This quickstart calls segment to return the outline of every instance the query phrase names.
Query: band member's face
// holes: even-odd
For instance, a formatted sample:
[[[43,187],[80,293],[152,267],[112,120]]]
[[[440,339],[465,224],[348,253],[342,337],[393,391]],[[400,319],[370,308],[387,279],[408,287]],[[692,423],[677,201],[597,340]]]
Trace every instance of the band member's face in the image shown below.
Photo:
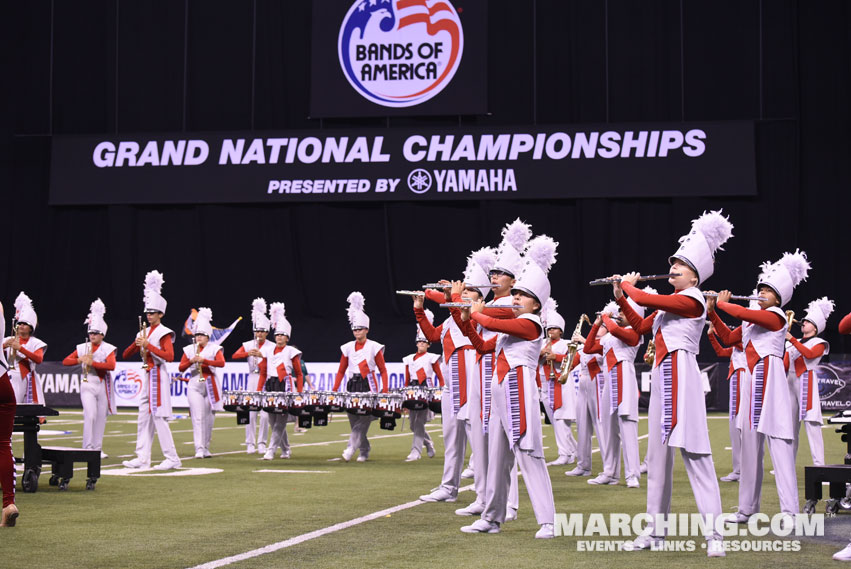
[[[418,353],[425,353],[429,347],[429,343],[427,342],[420,341],[416,343]]]
[[[481,300],[482,296],[479,290],[474,288],[465,288],[461,295],[462,299],[466,301],[472,301]]]
[[[152,326],[158,325],[161,321],[163,313],[159,312],[147,312],[146,316],[148,323]]]
[[[289,337],[283,334],[276,334],[275,337],[275,342],[277,347],[284,347],[288,344]]]
[[[618,325],[622,327],[627,325],[627,323],[624,315],[622,311],[619,311],[613,318],[613,319]]]
[[[697,285],[698,281],[696,273],[686,264],[679,260],[675,260],[670,269],[670,273],[678,273],[681,275],[677,277],[669,277],[668,282],[677,290],[683,290]]]
[[[368,328],[360,328],[352,330],[354,338],[358,342],[364,342],[367,338]]]
[[[818,331],[813,323],[808,320],[804,320],[801,325],[801,330],[804,337],[811,337],[816,335]]]
[[[761,309],[766,309],[780,305],[780,301],[776,293],[772,288],[763,285],[759,287],[758,292],[759,296],[766,300],[757,301]]]
[[[204,348],[206,346],[209,341],[209,339],[206,335],[202,334],[196,334],[195,337],[197,343],[200,348]]]
[[[255,331],[254,334],[256,340],[261,341],[265,341],[268,335],[268,331]]]
[[[554,342],[560,340],[562,337],[562,330],[558,328],[548,328],[547,332],[549,339]]]
[[[28,339],[32,333],[33,329],[29,324],[18,324],[18,334],[21,339]]]
[[[503,297],[515,283],[516,279],[510,275],[502,271],[494,270],[489,273],[491,284],[499,285],[499,288],[495,289],[495,293],[499,293]]]
[[[104,335],[100,333],[96,332],[89,332],[88,336],[89,340],[92,344],[98,345],[103,341]]]
[[[523,307],[514,311],[515,315],[530,313],[533,313],[540,309],[540,303],[532,296],[524,292],[517,290],[513,296],[513,304]]]

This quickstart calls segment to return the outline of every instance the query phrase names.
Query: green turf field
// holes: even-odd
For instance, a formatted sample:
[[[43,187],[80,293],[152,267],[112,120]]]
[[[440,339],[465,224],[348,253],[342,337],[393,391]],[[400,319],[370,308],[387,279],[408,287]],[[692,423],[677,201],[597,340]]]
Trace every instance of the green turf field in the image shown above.
[[[221,469],[211,474],[188,476],[103,475],[94,491],[86,491],[84,464],[64,493],[48,485],[49,467],[41,477],[37,494],[18,492],[19,524],[1,532],[3,567],[190,567],[263,547],[415,500],[438,484],[443,470],[439,418],[428,426],[439,450],[436,458],[404,463],[412,441],[410,430],[381,431],[375,422],[371,428],[373,453],[366,464],[337,460],[345,446],[349,423],[342,414],[335,417],[330,426],[295,435],[288,426],[293,458],[265,461],[244,452],[244,428],[237,426],[233,413],[218,414],[211,459],[193,460],[191,424],[185,412],[170,425],[185,468]],[[842,534],[831,540],[803,541],[799,552],[775,553],[729,553],[726,559],[707,559],[698,537],[696,552],[579,552],[576,542],[594,537],[559,537],[546,541],[532,538],[537,528],[525,491],[522,487],[519,520],[507,523],[499,535],[465,535],[458,530],[473,519],[456,516],[453,511],[473,500],[472,492],[462,492],[456,504],[418,504],[398,512],[228,566],[237,568],[324,567],[611,567],[617,564],[659,568],[703,565],[749,567],[814,567],[835,564],[829,557],[844,544]],[[567,478],[563,465],[550,467],[557,512],[641,513],[645,507],[644,477],[640,491],[620,486],[593,487],[586,483],[587,478]],[[126,410],[108,419],[104,449],[111,457],[104,460],[104,471],[110,470],[132,454],[135,444],[135,414]],[[43,428],[71,434],[42,434],[42,445],[80,446],[82,430],[80,410],[64,410]],[[726,416],[715,416],[709,420],[717,473],[722,476],[731,470]],[[694,512],[694,502],[681,461],[676,460],[673,505],[674,512]],[[767,452],[762,511],[772,515],[779,509]],[[841,462],[845,447],[831,429],[824,429],[827,463]],[[721,483],[724,510],[735,510],[737,484]],[[810,459],[805,435],[799,453],[799,484],[803,504],[803,464]],[[556,457],[552,428],[545,425],[545,444],[550,461]],[[20,453],[22,436],[16,433],[12,447]],[[638,435],[646,435],[647,423],[642,418]],[[594,454],[594,473],[600,470],[599,453]],[[843,520],[827,520],[826,526],[836,528]],[[162,460],[158,447],[154,442],[154,461]],[[260,470],[319,471],[313,472],[264,472]],[[646,446],[646,437],[641,440],[642,457]]]

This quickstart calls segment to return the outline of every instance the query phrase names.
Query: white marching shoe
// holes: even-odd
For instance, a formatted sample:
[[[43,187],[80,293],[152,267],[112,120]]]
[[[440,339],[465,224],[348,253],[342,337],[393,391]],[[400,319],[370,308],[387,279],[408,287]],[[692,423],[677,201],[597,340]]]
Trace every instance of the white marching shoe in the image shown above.
[[[145,469],[150,468],[150,462],[145,462],[138,458],[133,459],[128,461],[123,461],[122,465],[127,468],[140,469]]]
[[[182,466],[179,460],[175,461],[167,458],[162,462],[154,467],[154,469],[159,470],[169,470],[176,469]]]
[[[638,551],[648,549],[660,549],[664,542],[664,538],[647,535],[640,535],[631,543],[626,545],[624,549],[628,551]]]
[[[500,532],[500,528],[498,523],[488,521],[483,519],[479,519],[471,525],[462,527],[461,531],[465,533],[485,533],[494,534]]]
[[[590,485],[616,485],[619,483],[618,479],[609,476],[602,473],[596,477],[592,479],[587,481]]]
[[[845,548],[839,551],[832,556],[833,560],[844,561],[851,561],[851,542]]]
[[[640,488],[640,483],[638,478],[636,477],[628,477],[626,480],[626,484],[627,488]]]
[[[484,505],[478,502],[474,502],[464,508],[458,509],[455,510],[455,514],[461,516],[467,516],[480,515],[484,510]]]
[[[474,478],[474,472],[472,468],[468,467],[462,471],[461,476],[462,479],[470,479]]]
[[[342,457],[344,461],[349,462],[354,455],[355,451],[356,450],[350,447],[346,447],[342,454]]]
[[[566,476],[577,477],[586,477],[591,475],[591,471],[583,469],[578,466],[573,469],[564,473]]]
[[[420,454],[413,451],[405,458],[405,462],[411,462],[416,461],[421,459],[421,455]]]
[[[725,482],[735,482],[739,480],[740,479],[740,475],[736,473],[732,472],[727,475],[720,477],[720,481]]]
[[[435,454],[435,450],[434,443],[429,441],[427,441],[423,444],[425,444],[427,455],[430,458],[434,458]]]
[[[453,496],[449,491],[443,488],[438,488],[429,494],[420,496],[419,499],[425,502],[455,502],[457,498]]]
[[[724,542],[720,539],[709,539],[707,542],[707,556],[711,558],[726,557],[726,553],[724,547]]]
[[[256,453],[256,449],[255,445],[251,444],[248,444],[246,450],[247,454],[252,454]]]
[[[554,538],[554,524],[546,523],[541,525],[539,530],[536,532],[535,537],[537,539],[549,539]]]
[[[517,520],[518,510],[510,506],[509,505],[506,509],[505,522],[513,521]]]

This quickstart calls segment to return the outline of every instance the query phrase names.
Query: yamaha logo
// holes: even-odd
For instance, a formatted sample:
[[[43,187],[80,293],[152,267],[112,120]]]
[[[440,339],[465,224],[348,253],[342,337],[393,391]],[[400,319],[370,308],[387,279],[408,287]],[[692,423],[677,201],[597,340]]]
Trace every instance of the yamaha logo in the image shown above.
[[[434,97],[446,87],[455,75],[463,54],[463,31],[457,12],[449,0],[356,0],[342,22],[338,42],[338,56],[343,71],[351,86],[366,99],[385,107],[407,107],[420,104]]]

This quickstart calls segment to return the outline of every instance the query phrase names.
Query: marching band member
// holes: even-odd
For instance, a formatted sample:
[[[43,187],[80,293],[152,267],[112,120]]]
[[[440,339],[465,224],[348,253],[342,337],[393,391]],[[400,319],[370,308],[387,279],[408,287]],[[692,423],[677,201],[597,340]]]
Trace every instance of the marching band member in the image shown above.
[[[571,379],[563,384],[558,381],[558,370],[568,351],[568,342],[562,338],[564,330],[564,320],[557,312],[557,302],[550,298],[545,303],[542,320],[545,325],[548,341],[541,352],[541,363],[538,369],[545,409],[553,426],[558,453],[558,458],[547,465],[563,465],[572,463],[576,460],[577,444],[572,432],[572,425],[576,418],[576,387]]]
[[[16,406],[16,396],[9,377],[9,370],[10,366],[6,359],[4,352],[0,349],[0,489],[2,489],[2,512],[0,516],[0,527],[8,527],[15,526],[19,513],[15,503],[15,464],[11,448],[11,442]],[[0,303],[0,337],[4,337],[5,329],[5,315],[2,303]]]
[[[171,379],[166,364],[174,360],[174,332],[162,324],[161,320],[166,310],[167,302],[161,295],[161,288],[164,281],[163,276],[159,271],[154,270],[147,273],[144,286],[144,309],[148,327],[140,330],[133,343],[124,350],[122,357],[126,360],[138,353],[142,355],[145,380],[140,401],[137,428],[136,458],[122,463],[126,468],[149,468],[151,463],[151,452],[155,430],[164,458],[163,462],[153,467],[158,470],[167,470],[181,467],[181,462],[176,450],[170,428],[167,420],[172,414],[170,390]]]
[[[823,356],[829,355],[830,349],[829,343],[817,336],[825,330],[827,319],[834,309],[834,302],[825,297],[809,302],[806,314],[801,323],[802,340],[795,339],[787,330],[786,338],[787,342],[785,359],[790,369],[792,396],[798,403],[795,416],[799,420],[794,430],[795,436],[795,456],[797,452],[800,422],[804,422],[813,462],[817,466],[824,465],[824,446],[822,434],[822,417],[818,383],[815,371]]]
[[[78,345],[75,350],[63,360],[63,365],[68,366],[82,365],[82,381],[80,393],[84,416],[83,433],[83,449],[101,450],[101,458],[108,458],[102,449],[107,416],[117,413],[112,372],[116,366],[116,347],[103,341],[108,328],[104,320],[105,304],[98,298],[90,307],[90,312],[86,320],[89,341]]]
[[[262,298],[257,298],[253,301],[251,315],[254,340],[244,342],[241,346],[233,355],[232,359],[246,359],[249,368],[248,383],[249,390],[258,391],[263,391],[267,375],[266,364],[266,359],[273,348],[273,343],[267,341],[270,322],[266,315],[267,309],[266,301]],[[268,414],[264,412],[251,411],[249,415],[249,422],[246,426],[246,445],[248,454],[259,453],[265,454],[269,425]],[[259,414],[259,434],[257,433],[258,425],[258,412]]]
[[[649,428],[647,462],[647,513],[654,518],[648,526],[648,533],[637,538],[632,544],[633,550],[646,549],[664,540],[664,533],[656,522],[656,517],[669,518],[671,507],[674,450],[679,448],[700,515],[716,518],[722,514],[720,492],[711,453],[702,380],[696,358],[706,316],[705,300],[698,286],[713,274],[714,253],[732,236],[732,224],[718,212],[709,212],[693,221],[691,232],[680,239],[680,247],[670,258],[672,276],[668,280],[675,290],[671,295],[647,294],[634,286],[640,275],[632,273],[623,276],[619,286],[615,286],[615,297],[627,320],[636,332],[643,334],[653,331],[656,352],[652,376],[648,422]],[[707,540],[707,555],[712,558],[725,556],[720,534],[711,526],[704,529]],[[643,319],[636,313],[624,294],[641,306],[655,309],[653,313]]]
[[[543,306],[542,300],[550,297],[550,285],[547,274],[555,260],[557,243],[547,236],[540,235],[529,242],[526,251],[526,263],[513,288],[517,317],[512,319],[499,319],[483,315],[484,302],[474,302],[472,309],[465,309],[461,315],[468,323],[463,331],[474,344],[485,344],[470,322],[474,321],[498,334],[486,343],[493,345],[497,358],[491,384],[491,402],[489,430],[487,501],[480,519],[461,530],[466,533],[498,533],[506,515],[511,470],[516,460],[519,464],[535,515],[540,528],[535,538],[553,538],[554,504],[552,490],[544,456],[540,403],[535,379],[538,359],[543,341],[543,326],[539,316]]]
[[[598,353],[587,353],[583,350],[577,350],[572,366],[579,366],[580,378],[577,396],[577,466],[573,469],[564,473],[568,476],[590,476],[592,467],[592,434],[596,433],[598,444],[601,451],[607,447],[605,436],[600,423],[600,408],[602,404],[600,396],[603,390],[598,387],[604,380],[602,373],[602,356]],[[600,326],[595,334],[598,342],[607,332],[604,326]],[[572,337],[572,341],[582,344],[586,343],[586,339],[577,334]]]
[[[840,321],[838,328],[839,333],[845,335],[851,334],[851,312]],[[846,561],[851,561],[851,541],[845,548],[834,554],[832,558],[835,560]]]
[[[742,428],[742,454],[738,509],[730,518],[742,524],[760,510],[764,450],[766,438],[774,467],[776,484],[782,513],[790,515],[798,514],[799,509],[794,447],[793,399],[788,388],[783,360],[787,321],[782,308],[791,298],[795,287],[806,278],[810,266],[804,252],[785,253],[777,263],[763,265],[757,288],[760,298],[759,309],[747,308],[730,303],[730,291],[720,292],[714,307],[744,322],[730,333],[709,301],[710,316],[723,341],[729,345],[741,340],[747,359],[751,385],[747,421]]]
[[[301,358],[302,352],[289,344],[292,330],[292,326],[285,316],[285,306],[283,302],[271,303],[270,316],[274,330],[275,346],[270,351],[266,359],[266,372],[268,377],[265,390],[269,391],[302,392],[304,387],[304,379],[302,371]],[[291,419],[295,423],[296,417],[283,413],[269,413],[268,416],[271,427],[271,439],[263,460],[273,460],[278,447],[282,450],[281,458],[286,459],[290,458],[291,454],[286,428],[287,422]]]
[[[596,379],[597,395],[597,425],[599,429],[598,433],[602,433],[602,439],[598,437],[598,445],[600,452],[603,469],[601,473],[587,482],[592,485],[615,485],[619,483],[621,471],[620,458],[620,440],[617,430],[617,417],[611,411],[611,381],[603,360],[604,350],[602,341],[610,335],[599,316],[592,325],[583,347],[583,352],[587,355],[598,355],[601,369]],[[618,309],[617,304],[610,302],[603,308],[602,312],[616,313]],[[611,438],[618,440],[615,444],[608,444]],[[597,331],[603,329],[602,335]]]
[[[22,291],[16,299],[14,304],[16,311],[15,315],[16,325],[12,336],[4,339],[3,346],[7,351],[6,356],[9,366],[9,377],[15,392],[17,403],[26,404],[44,404],[44,396],[41,383],[36,370],[37,366],[42,363],[47,347],[46,343],[32,335],[37,325],[38,320],[31,299]]]
[[[609,411],[612,428],[607,439],[607,444],[614,459],[619,463],[619,446],[623,448],[624,468],[626,472],[626,484],[628,488],[640,488],[640,458],[638,444],[638,384],[634,363],[641,341],[641,336],[629,326],[622,312],[604,310],[600,317],[608,332],[600,341],[603,349],[604,370],[608,376]],[[633,310],[639,317],[643,318],[645,311],[643,307],[627,299]],[[652,287],[646,287],[641,291],[647,294],[658,294]]]
[[[416,341],[417,352],[402,359],[405,366],[405,386],[418,385],[425,387],[444,387],[444,381],[439,362],[440,356],[427,351],[430,344],[418,324],[417,328]],[[425,447],[430,458],[435,456],[434,444],[425,428],[426,423],[432,419],[434,414],[427,408],[419,410],[409,409],[410,426],[413,436],[412,450],[404,461],[409,462],[420,459],[423,446]],[[425,310],[426,317],[431,324],[433,320],[433,313],[429,310]]]
[[[225,362],[222,347],[210,341],[212,330],[211,320],[212,312],[210,308],[203,307],[199,309],[193,325],[194,339],[193,344],[185,346],[179,367],[180,373],[190,369],[187,390],[187,396],[193,430],[193,439],[196,452],[194,458],[208,458],[212,456],[209,450],[216,411],[223,411],[222,388],[220,374],[218,368],[224,368]]]
[[[370,320],[364,310],[365,299],[360,292],[352,292],[347,299],[349,306],[347,311],[349,321],[355,340],[341,346],[342,355],[332,391],[337,391],[344,377],[348,378],[346,390],[350,392],[375,392],[387,393],[389,379],[384,356],[384,346],[367,338]],[[368,459],[371,447],[367,437],[369,426],[376,418],[370,415],[360,415],[349,411],[348,416],[351,427],[351,433],[348,444],[342,455],[347,463],[359,449],[358,462],[364,462]],[[380,372],[381,384],[379,387],[376,371]]]
[[[750,385],[747,379],[747,361],[741,341],[725,348],[719,343],[718,334],[712,321],[710,321],[707,333],[710,342],[714,350],[719,357],[729,358],[730,362],[727,379],[729,383],[729,416],[728,427],[731,444],[733,469],[730,474],[720,477],[721,482],[734,482],[739,480],[741,475],[741,444],[742,438],[740,420],[740,413],[743,388],[749,389]]]

